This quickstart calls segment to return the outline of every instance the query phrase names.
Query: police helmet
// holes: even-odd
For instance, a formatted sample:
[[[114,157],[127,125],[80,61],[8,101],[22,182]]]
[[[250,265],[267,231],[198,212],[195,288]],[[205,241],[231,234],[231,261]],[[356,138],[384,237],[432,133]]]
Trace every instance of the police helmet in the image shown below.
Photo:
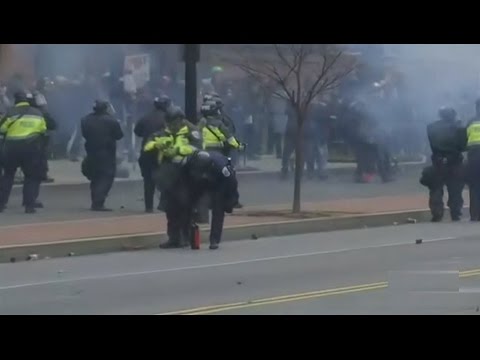
[[[109,101],[101,99],[97,99],[94,104],[93,109],[96,112],[108,112],[110,105]]]
[[[212,165],[212,161],[209,153],[205,151],[199,151],[189,160],[189,164],[188,169],[192,178],[198,181],[207,179],[209,175],[209,170]]]
[[[166,95],[162,95],[160,96],[155,98],[154,101],[154,106],[158,109],[165,111],[170,107],[172,103],[171,99],[167,96]]]
[[[170,122],[179,119],[185,119],[185,114],[181,108],[177,106],[172,106],[167,110],[166,117],[166,121]]]
[[[204,103],[201,108],[201,114],[204,116],[209,116],[218,115],[219,111],[219,106],[215,103],[217,102],[209,101],[205,103]]]
[[[15,104],[17,104],[21,102],[28,102],[29,100],[25,91],[21,90],[16,92],[15,92],[14,96],[14,100]]]
[[[443,120],[448,120],[452,121],[456,119],[457,114],[455,110],[451,107],[443,107],[439,109],[439,117]]]
[[[205,94],[203,97],[203,103],[205,103],[209,101],[213,100],[213,96],[210,94]]]

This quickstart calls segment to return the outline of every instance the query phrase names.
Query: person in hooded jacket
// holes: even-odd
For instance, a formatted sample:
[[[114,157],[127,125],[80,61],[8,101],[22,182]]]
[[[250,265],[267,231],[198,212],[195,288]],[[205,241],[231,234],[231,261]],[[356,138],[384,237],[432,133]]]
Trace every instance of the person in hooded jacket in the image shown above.
[[[91,200],[91,211],[112,211],[105,207],[105,201],[113,185],[116,172],[117,156],[116,152],[117,148],[117,142],[123,138],[123,133],[119,122],[115,117],[111,115],[110,102],[102,100],[97,100],[94,105],[93,112],[88,115],[81,120],[81,130],[85,143],[86,158],[82,161],[82,173],[90,180]]]
[[[164,95],[154,99],[153,110],[140,119],[139,119],[134,128],[135,135],[142,138],[142,147],[138,161],[141,172],[143,178],[145,211],[148,213],[153,213],[153,205],[155,190],[155,183],[153,178],[153,174],[158,165],[156,154],[149,152],[145,152],[143,148],[150,137],[155,133],[162,131],[166,125],[166,119],[165,121],[166,112],[172,103],[169,97]],[[162,209],[161,204],[160,203],[158,209]]]

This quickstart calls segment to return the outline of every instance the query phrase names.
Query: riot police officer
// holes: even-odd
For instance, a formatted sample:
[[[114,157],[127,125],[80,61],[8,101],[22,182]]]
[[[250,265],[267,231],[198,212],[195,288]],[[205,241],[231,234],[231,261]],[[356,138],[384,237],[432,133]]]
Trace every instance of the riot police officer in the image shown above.
[[[230,131],[223,121],[221,116],[220,109],[217,103],[210,101],[202,105],[201,112],[203,116],[199,122],[199,127],[202,132],[203,140],[205,149],[211,151],[217,151],[226,156],[230,156],[230,149],[240,149],[242,146]]]
[[[192,220],[192,209],[187,177],[184,168],[189,156],[202,149],[202,138],[199,130],[185,118],[185,114],[179,107],[173,106],[167,110],[165,128],[158,133],[153,134],[144,147],[144,152],[153,152],[157,154],[159,165],[154,174],[155,183],[165,198],[167,225],[168,241],[160,245],[161,248],[176,248],[185,246],[190,239],[190,227]]]
[[[232,135],[236,135],[236,130],[234,122],[225,112],[224,109],[224,104],[219,94],[215,92],[212,93],[208,94],[206,94],[203,98],[203,104],[209,103],[213,102],[217,107],[219,115],[219,117],[228,130]]]
[[[470,208],[470,215],[471,221],[480,221],[480,213],[479,209],[480,201],[480,98],[475,102],[476,116],[468,122],[466,129],[467,145],[467,181],[469,186]]]
[[[222,234],[223,229],[225,212],[231,213],[234,207],[238,202],[238,197],[237,182],[234,169],[229,158],[215,151],[210,152],[202,151],[194,154],[189,160],[186,166],[187,171],[189,188],[191,192],[191,199],[193,206],[204,193],[210,194],[212,214],[210,236],[210,250],[218,249]]]
[[[28,101],[27,95],[24,91],[19,91],[14,94],[15,102],[15,106],[9,110],[0,122],[0,133],[4,138],[2,157],[3,161],[4,172],[0,182],[0,213],[4,210],[8,202],[13,184],[16,171],[19,167],[24,174],[23,195],[23,203],[25,207],[25,212],[29,214],[36,212],[35,207],[35,202],[39,192],[40,183],[45,175],[45,169],[42,165],[44,138],[46,131],[53,126],[48,123],[39,110],[31,106]]]
[[[43,138],[44,144],[42,151],[42,165],[44,169],[44,173],[45,175],[42,181],[50,181],[54,179],[48,179],[48,173],[49,169],[48,164],[48,150],[49,142],[50,138],[49,131],[53,131],[57,129],[57,123],[52,116],[48,110],[46,100],[44,96],[37,91],[35,91],[31,94],[27,94],[30,106],[38,109],[42,114],[46,121],[48,125],[48,130]],[[43,203],[36,199],[34,206],[36,208],[43,208]]]
[[[155,184],[153,178],[153,172],[157,165],[157,161],[156,154],[152,152],[147,152],[143,151],[143,147],[146,145],[147,139],[155,133],[163,130],[165,126],[165,115],[167,110],[171,105],[171,99],[164,95],[154,99],[154,107],[152,111],[140,119],[136,124],[134,130],[135,135],[142,138],[142,148],[138,162],[141,172],[143,178],[145,211],[148,213],[153,213],[153,204],[155,189]]]
[[[432,153],[431,157],[432,163],[432,169],[430,173],[431,178],[427,181],[430,192],[429,204],[432,215],[432,222],[438,222],[442,220],[444,212],[443,194],[445,185],[448,191],[448,205],[452,221],[459,221],[461,217],[463,204],[462,192],[464,187],[463,164],[463,158],[462,153],[466,148],[466,140],[465,131],[460,122],[456,118],[456,111],[452,108],[448,107],[444,107],[439,110],[440,120],[433,122],[427,126],[427,133]]]
[[[102,100],[97,100],[94,105],[93,112],[85,117],[81,121],[81,131],[85,141],[86,158],[82,162],[82,173],[90,180],[91,200],[91,211],[112,211],[105,207],[105,201],[113,185],[116,172],[116,143],[123,138],[123,132],[117,119],[111,115],[112,112],[110,102]]]

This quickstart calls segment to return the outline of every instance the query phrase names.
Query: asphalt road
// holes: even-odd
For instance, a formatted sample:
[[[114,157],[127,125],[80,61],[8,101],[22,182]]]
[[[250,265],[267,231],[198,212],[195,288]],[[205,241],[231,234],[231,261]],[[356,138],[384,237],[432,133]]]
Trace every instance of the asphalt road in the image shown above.
[[[21,188],[17,187],[13,190],[7,210],[0,215],[0,226],[50,221],[58,221],[138,214],[142,214],[144,210],[143,199],[143,186],[141,181],[134,181],[130,182],[116,182],[107,201],[107,205],[116,211],[109,213],[94,213],[89,211],[90,203],[89,185],[61,186],[51,185],[42,187],[40,197],[46,208],[33,215],[25,215],[21,206]],[[378,196],[391,195],[414,194],[426,191],[418,182],[418,176],[414,174],[401,176],[397,181],[390,183],[354,184],[350,176],[339,176],[333,177],[326,181],[313,180],[304,182],[302,190],[302,197],[304,201],[315,201],[352,198],[365,198]],[[264,179],[252,178],[243,181],[239,184],[242,203],[246,206],[270,205],[279,204],[290,204],[293,198],[293,182],[274,179]]]
[[[396,309],[380,307],[385,304],[389,289],[384,287],[390,270],[464,270],[480,268],[480,224],[462,223],[420,224],[335,232],[231,242],[223,244],[218,251],[213,252],[205,248],[199,251],[186,250],[156,250],[47,260],[0,265],[0,314],[158,314],[173,313],[208,314],[317,314],[378,313],[382,309],[394,313]],[[446,307],[431,306],[440,313],[475,313],[475,308],[459,306],[454,301]],[[479,270],[462,279],[462,287],[480,287],[478,280],[473,275],[480,274]],[[413,313],[429,313],[429,306],[424,305],[409,311]],[[414,244],[417,238],[424,239],[421,245]]]

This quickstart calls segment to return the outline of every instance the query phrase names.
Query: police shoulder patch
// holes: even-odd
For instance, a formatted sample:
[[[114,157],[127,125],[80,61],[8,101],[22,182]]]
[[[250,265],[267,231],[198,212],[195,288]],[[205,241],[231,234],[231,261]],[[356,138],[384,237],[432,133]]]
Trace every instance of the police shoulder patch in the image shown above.
[[[225,177],[229,177],[231,174],[230,169],[229,171],[228,167],[225,166],[224,168],[223,166],[222,173]]]

